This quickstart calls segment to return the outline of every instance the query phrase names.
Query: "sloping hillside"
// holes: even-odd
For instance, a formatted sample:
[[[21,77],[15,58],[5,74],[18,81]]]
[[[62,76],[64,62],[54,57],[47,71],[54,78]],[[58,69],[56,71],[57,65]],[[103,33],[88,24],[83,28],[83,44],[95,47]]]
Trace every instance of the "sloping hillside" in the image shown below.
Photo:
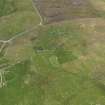
[[[105,105],[105,8],[105,0],[44,0],[6,0],[9,2],[1,2],[9,7],[1,12],[3,12],[0,18],[0,105]],[[7,13],[7,10],[11,11],[10,7],[13,8],[10,5],[12,1],[13,1],[15,5],[16,11]],[[51,24],[44,24],[49,23]]]

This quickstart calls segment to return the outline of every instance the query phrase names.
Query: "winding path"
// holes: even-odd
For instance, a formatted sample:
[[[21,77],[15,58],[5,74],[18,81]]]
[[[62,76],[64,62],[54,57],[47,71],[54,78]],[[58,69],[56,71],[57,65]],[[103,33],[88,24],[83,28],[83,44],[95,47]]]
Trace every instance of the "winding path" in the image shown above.
[[[0,43],[4,43],[3,44],[0,49],[0,54],[2,51],[2,50],[5,46],[5,45],[10,43],[17,38],[22,36],[29,32],[30,32],[35,29],[39,26],[42,26],[43,24],[43,20],[38,10],[35,6],[35,4],[33,0],[32,1],[32,5],[35,11],[35,13],[36,11],[40,19],[40,23],[37,25],[33,27],[28,30],[26,30],[20,33],[15,35],[11,38],[7,40],[0,40]]]
[[[0,53],[3,51],[4,48],[4,49],[6,44],[10,44],[13,40],[15,40],[16,38],[20,37],[26,34],[26,33],[31,32],[32,30],[36,29],[38,26],[42,26],[43,25],[43,20],[38,10],[37,10],[37,8],[35,7],[35,4],[34,1],[32,0],[32,6],[33,6],[33,8],[34,8],[35,12],[37,12],[38,15],[39,15],[40,18],[40,23],[37,25],[31,28],[29,30],[24,31],[20,33],[13,36],[12,38],[9,39],[9,40],[0,40],[0,43],[2,43],[1,48],[0,48]],[[11,66],[14,66],[15,64],[12,65],[7,67],[0,70],[0,88],[1,88],[6,85],[6,81],[4,79],[6,78],[4,77],[4,73],[7,73],[8,71],[6,71],[7,70],[7,68],[10,68]],[[0,58],[1,61],[3,57],[2,58]],[[8,52],[6,51],[6,53]],[[4,79],[3,79],[4,78]]]

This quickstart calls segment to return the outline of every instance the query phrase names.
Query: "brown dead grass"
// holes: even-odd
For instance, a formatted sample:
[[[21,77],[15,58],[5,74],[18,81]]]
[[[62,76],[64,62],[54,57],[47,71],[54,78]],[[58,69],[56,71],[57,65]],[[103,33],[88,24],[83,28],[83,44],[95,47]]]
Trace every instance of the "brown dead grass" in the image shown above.
[[[36,8],[37,7],[39,11],[39,12],[42,16],[45,23],[49,23],[56,22],[64,20],[67,20],[77,18],[93,17],[95,17],[95,12],[96,12],[95,10],[89,2],[88,0],[36,0],[38,1],[34,0]]]

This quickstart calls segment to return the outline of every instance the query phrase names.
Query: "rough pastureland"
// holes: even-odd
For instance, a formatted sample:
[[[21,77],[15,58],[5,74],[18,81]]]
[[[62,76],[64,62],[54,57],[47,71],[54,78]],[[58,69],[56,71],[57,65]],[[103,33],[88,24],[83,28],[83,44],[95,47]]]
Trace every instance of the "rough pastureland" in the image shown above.
[[[96,15],[96,12],[94,8],[92,6],[89,1],[85,0],[34,0],[34,2],[38,10],[42,16],[45,23],[58,22],[56,21],[67,20],[77,18],[82,18],[87,17],[85,18],[90,17],[88,18],[93,17],[97,16]]]

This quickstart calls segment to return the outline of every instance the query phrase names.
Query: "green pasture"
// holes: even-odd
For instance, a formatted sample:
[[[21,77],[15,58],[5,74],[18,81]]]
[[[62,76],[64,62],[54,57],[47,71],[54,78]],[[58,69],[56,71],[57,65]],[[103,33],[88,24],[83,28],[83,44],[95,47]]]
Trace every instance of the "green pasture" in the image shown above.
[[[105,105],[105,62],[105,34],[104,36],[105,30],[105,21],[103,17],[92,18],[78,19],[43,25],[24,34],[5,47],[1,53],[0,51],[0,72],[3,77],[0,76],[0,105]],[[7,40],[20,33],[31,29],[40,23],[40,19],[38,15],[32,6],[32,0],[0,0],[0,40]],[[95,5],[97,8],[96,4],[102,1],[96,0]],[[0,42],[0,49],[2,45]],[[4,86],[2,82],[6,84]],[[104,14],[104,12],[101,13]]]

